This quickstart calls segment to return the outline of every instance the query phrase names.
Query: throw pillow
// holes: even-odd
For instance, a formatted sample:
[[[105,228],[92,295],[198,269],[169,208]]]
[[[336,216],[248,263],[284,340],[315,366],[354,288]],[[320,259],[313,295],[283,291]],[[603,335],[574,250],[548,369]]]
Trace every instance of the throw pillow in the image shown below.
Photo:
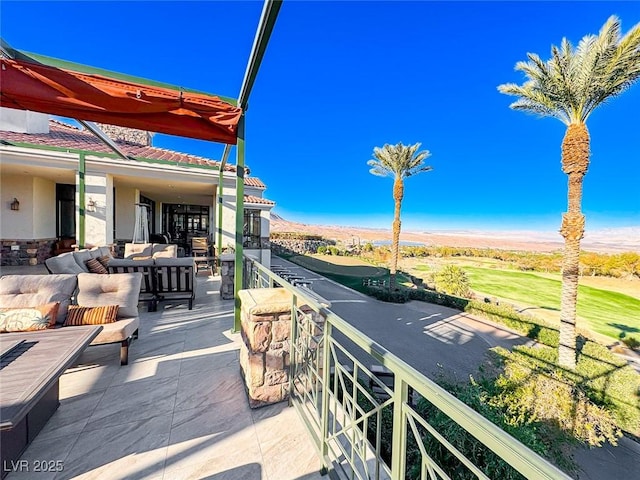
[[[75,305],[70,305],[67,314],[64,326],[97,325],[115,322],[119,305],[113,305],[93,307],[87,307]]]
[[[107,274],[108,272],[104,265],[96,258],[97,259],[90,259],[86,261],[85,262],[85,266],[86,265],[90,273],[99,274]]]
[[[97,257],[97,260],[106,268],[108,268],[108,262],[113,258],[107,255],[105,255],[103,256]]]
[[[51,303],[35,307],[15,308],[0,308],[0,332],[21,332],[41,330],[54,327],[60,302],[53,302]]]

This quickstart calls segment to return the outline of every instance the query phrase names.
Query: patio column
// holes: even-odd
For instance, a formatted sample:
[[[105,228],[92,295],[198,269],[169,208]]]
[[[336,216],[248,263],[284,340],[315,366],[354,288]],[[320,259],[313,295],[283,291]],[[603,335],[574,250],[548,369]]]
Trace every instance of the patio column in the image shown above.
[[[238,293],[243,287],[243,243],[244,221],[244,195],[245,153],[245,117],[243,113],[240,119],[237,130],[237,144],[236,153],[237,157],[236,166],[236,209],[235,216],[236,220],[235,225],[235,264],[234,287],[235,300],[234,317],[234,323],[233,332],[239,332],[241,325],[241,305]]]
[[[84,205],[83,204],[85,213],[84,218],[85,236],[84,234],[85,245],[89,247],[109,245],[113,243],[113,207],[114,203],[113,192],[113,180],[112,176],[101,172],[93,171],[87,171],[84,176],[85,180]]]

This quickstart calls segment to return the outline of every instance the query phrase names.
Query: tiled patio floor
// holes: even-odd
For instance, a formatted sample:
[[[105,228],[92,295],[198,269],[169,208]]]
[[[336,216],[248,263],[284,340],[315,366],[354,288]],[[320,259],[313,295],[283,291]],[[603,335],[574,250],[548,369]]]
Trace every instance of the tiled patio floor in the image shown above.
[[[67,371],[60,379],[60,407],[21,458],[31,471],[12,471],[7,480],[34,479],[146,479],[169,480],[194,479],[224,480],[239,479],[254,480],[319,479],[320,461],[296,412],[285,403],[255,410],[250,410],[239,371],[238,355],[240,335],[230,333],[233,321],[233,302],[219,299],[219,277],[207,277],[200,274],[195,306],[190,312],[184,304],[160,305],[157,312],[147,313],[142,306],[140,336],[130,347],[130,362],[128,366],[119,366],[119,345],[88,347],[77,365]],[[35,461],[61,461],[62,472],[33,473]]]

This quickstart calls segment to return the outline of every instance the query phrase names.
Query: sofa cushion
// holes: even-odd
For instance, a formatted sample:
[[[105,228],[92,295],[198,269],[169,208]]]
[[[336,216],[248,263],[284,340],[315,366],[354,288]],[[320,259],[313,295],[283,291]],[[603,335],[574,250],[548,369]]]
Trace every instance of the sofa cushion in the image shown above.
[[[96,259],[100,256],[102,255],[100,250],[99,247],[94,247],[88,250],[91,257],[92,258]]]
[[[67,252],[54,257],[49,258],[44,261],[49,271],[54,274],[77,274],[85,271],[76,262],[72,252]]]
[[[103,329],[91,343],[91,345],[95,345],[120,342],[132,336],[135,331],[139,328],[139,317],[129,317],[127,318],[122,318],[115,322],[103,325]]]
[[[100,262],[98,258],[94,258],[87,260],[85,263],[90,273],[99,274],[107,274],[108,272],[105,266]]]
[[[124,258],[131,258],[140,256],[147,257],[152,257],[152,243],[142,243],[138,244],[134,243],[126,243],[125,246]]]
[[[99,257],[107,257],[112,258],[111,249],[110,247],[106,246],[100,246],[102,247],[98,247],[100,253]]]
[[[57,302],[52,302],[44,305],[25,308],[0,308],[0,332],[19,332],[41,330],[54,327],[56,323],[57,314],[60,304]]]
[[[35,305],[42,305],[54,302],[60,303],[57,315],[57,323],[62,324],[66,317],[68,306],[77,286],[77,276],[70,274],[54,274],[52,275],[7,275],[0,278],[0,307],[29,307]]]
[[[177,258],[177,245],[173,244],[153,244],[152,249],[152,258]]]
[[[88,268],[86,266],[85,262],[92,258],[90,251],[85,249],[72,252],[72,254],[77,264],[82,268],[83,272],[88,272]]]
[[[90,307],[75,305],[71,305],[68,310],[67,316],[64,325],[65,326],[94,325],[101,325],[115,322],[116,320],[119,307],[118,305],[110,305],[95,307]]]
[[[140,287],[142,279],[142,273],[134,273],[126,273],[99,275],[87,273],[82,273],[78,275],[78,285],[77,304],[84,306],[94,306],[119,305],[118,313],[118,317],[138,317],[138,306]]]

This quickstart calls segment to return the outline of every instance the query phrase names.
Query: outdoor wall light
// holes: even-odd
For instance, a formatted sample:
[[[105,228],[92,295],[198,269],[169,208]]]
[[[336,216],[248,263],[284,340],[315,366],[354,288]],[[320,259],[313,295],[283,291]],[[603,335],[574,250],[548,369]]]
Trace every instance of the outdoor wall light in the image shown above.
[[[20,210],[19,209],[20,204],[18,200],[14,197],[13,201],[10,204],[10,206],[11,210],[16,211]]]
[[[90,212],[96,212],[97,202],[90,197],[88,201],[87,202],[87,211]]]

